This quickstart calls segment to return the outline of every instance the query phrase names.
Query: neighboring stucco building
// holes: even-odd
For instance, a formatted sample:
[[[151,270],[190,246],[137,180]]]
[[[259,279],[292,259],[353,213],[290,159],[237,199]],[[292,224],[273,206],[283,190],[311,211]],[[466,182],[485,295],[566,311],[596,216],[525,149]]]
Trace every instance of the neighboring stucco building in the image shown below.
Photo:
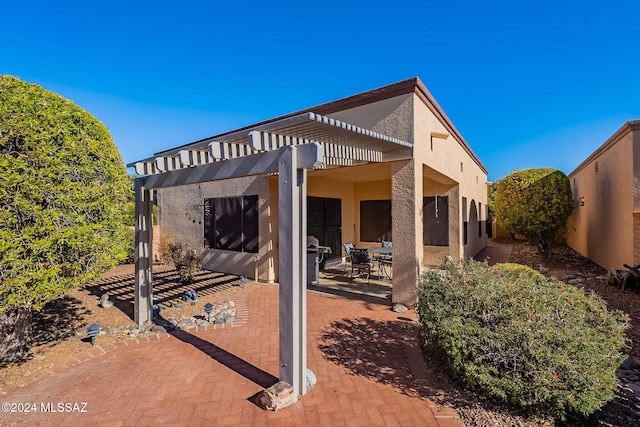
[[[626,123],[569,175],[577,208],[568,223],[569,233],[566,241],[570,247],[604,268],[623,268],[623,264],[634,265],[640,264],[640,119]]]
[[[324,149],[324,166],[308,171],[306,184],[307,208],[307,234],[319,238],[320,245],[332,247],[332,257],[342,258],[342,242],[354,242],[357,247],[376,246],[382,240],[393,240],[393,302],[412,303],[415,299],[415,286],[423,267],[437,265],[448,255],[457,258],[473,256],[486,246],[487,194],[486,186],[487,170],[419,79],[414,78],[157,153],[153,157],[136,163],[136,171],[141,175],[183,173],[190,167],[195,175],[205,164],[277,149],[284,145],[317,141]],[[211,270],[257,278],[261,281],[274,282],[279,281],[278,176],[262,174],[211,182],[192,180],[186,185],[163,185],[155,188],[161,234],[172,233],[195,248],[205,248],[203,267]]]

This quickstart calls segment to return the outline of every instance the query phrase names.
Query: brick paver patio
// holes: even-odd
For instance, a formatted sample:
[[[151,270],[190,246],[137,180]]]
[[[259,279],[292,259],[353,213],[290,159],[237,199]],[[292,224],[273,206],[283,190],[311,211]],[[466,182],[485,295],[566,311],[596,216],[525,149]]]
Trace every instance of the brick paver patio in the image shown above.
[[[264,285],[247,293],[248,319],[230,327],[166,334],[111,346],[97,346],[40,376],[27,386],[10,390],[10,394],[1,398],[2,403],[36,404],[36,413],[0,413],[0,425],[33,426],[67,425],[88,426],[226,426],[460,426],[464,425],[453,409],[440,407],[428,399],[428,384],[419,376],[425,365],[417,343],[417,324],[413,312],[397,314],[387,305],[308,291],[308,366],[317,376],[318,384],[292,406],[275,412],[263,411],[252,402],[256,393],[276,382],[278,371],[278,285]],[[87,412],[43,412],[47,405],[56,410],[58,403],[76,403]]]

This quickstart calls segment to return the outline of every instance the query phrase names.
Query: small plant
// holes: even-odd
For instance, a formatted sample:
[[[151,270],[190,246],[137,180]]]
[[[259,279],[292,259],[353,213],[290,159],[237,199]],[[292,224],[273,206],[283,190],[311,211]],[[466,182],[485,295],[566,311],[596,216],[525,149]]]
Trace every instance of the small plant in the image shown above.
[[[160,236],[158,246],[158,254],[160,261],[164,264],[171,264],[172,260],[170,249],[170,244],[176,243],[177,239],[176,235],[169,233],[165,233]]]
[[[135,232],[133,228],[125,228],[124,233],[126,240],[126,258],[120,263],[133,263],[135,260]]]
[[[626,315],[608,310],[604,301],[596,295],[587,296],[578,288],[544,276],[527,267],[516,264],[501,264],[491,267],[485,263],[464,260],[442,264],[441,269],[426,272],[419,283],[417,308],[426,344],[445,355],[451,374],[463,385],[482,394],[531,411],[564,419],[567,414],[590,415],[612,398],[617,386],[616,371],[625,357],[621,351],[625,346],[624,330],[629,326]]]
[[[171,242],[167,244],[167,249],[169,256],[169,258],[179,274],[181,283],[186,285],[191,284],[195,281],[195,274],[200,268],[200,259],[201,253],[191,248],[186,244],[182,242]]]

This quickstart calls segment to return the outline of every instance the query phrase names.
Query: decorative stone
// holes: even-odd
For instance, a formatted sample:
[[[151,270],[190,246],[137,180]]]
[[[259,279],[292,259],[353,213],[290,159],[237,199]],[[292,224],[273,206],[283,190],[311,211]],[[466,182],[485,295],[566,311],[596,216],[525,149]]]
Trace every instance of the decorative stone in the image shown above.
[[[401,304],[397,303],[399,304],[395,304],[392,308],[392,311],[398,313],[403,313],[407,311],[408,311],[408,309],[405,305]]]
[[[102,308],[110,308],[114,306],[113,302],[109,301],[109,297],[108,293],[106,293],[101,296],[100,304]]]
[[[155,332],[165,332],[166,334],[167,330],[161,325],[153,325],[152,327],[151,325],[150,331]]]
[[[311,389],[316,383],[317,379],[314,373],[308,368],[306,370],[306,386],[307,390]]]
[[[620,369],[625,370],[631,370],[635,369],[640,368],[640,364],[633,358],[629,357],[622,363]]]
[[[258,406],[265,410],[277,411],[278,410],[292,405],[295,401],[294,389],[292,385],[280,380],[279,382],[259,393],[256,400]]]
[[[228,316],[230,317],[226,317],[224,320],[225,323],[233,323],[235,320],[235,316]]]

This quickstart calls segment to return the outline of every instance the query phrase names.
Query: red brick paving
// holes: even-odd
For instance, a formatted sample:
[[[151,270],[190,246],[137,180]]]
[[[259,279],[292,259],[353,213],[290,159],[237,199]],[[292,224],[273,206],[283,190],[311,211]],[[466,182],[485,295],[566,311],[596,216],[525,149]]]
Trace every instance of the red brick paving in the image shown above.
[[[277,285],[264,285],[247,294],[248,319],[238,322],[237,327],[211,328],[141,339],[124,344],[89,349],[24,387],[11,390],[9,395],[2,398],[2,403],[36,403],[37,413],[0,413],[0,425],[31,426],[71,425],[86,426],[141,426],[158,425],[181,426],[392,426],[463,427],[454,409],[438,407],[428,399],[428,386],[420,376],[420,367],[424,365],[417,343],[415,315],[411,312],[402,314],[394,313],[387,306],[312,292],[308,292],[308,366],[317,376],[318,383],[293,405],[275,412],[263,411],[251,401],[254,395],[277,380],[278,366]],[[86,413],[42,412],[41,406],[50,403],[55,407],[58,402],[86,403]]]

